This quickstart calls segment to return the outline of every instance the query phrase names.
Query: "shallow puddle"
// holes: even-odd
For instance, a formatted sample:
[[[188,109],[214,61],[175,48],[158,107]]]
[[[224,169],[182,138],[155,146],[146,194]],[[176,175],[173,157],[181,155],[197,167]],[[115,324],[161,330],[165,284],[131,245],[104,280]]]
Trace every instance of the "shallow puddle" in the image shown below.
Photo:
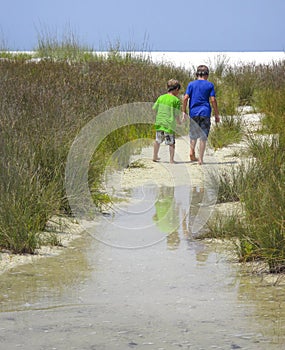
[[[0,349],[109,349],[231,349],[268,350],[285,348],[285,288],[281,285],[274,286],[267,283],[259,276],[246,273],[243,268],[229,259],[227,247],[218,243],[195,240],[197,230],[202,229],[205,222],[211,214],[214,194],[207,188],[165,187],[157,188],[150,185],[134,189],[125,194],[131,201],[117,204],[113,212],[103,216],[95,225],[89,225],[86,232],[59,256],[40,260],[35,263],[13,269],[1,276],[0,315]]]

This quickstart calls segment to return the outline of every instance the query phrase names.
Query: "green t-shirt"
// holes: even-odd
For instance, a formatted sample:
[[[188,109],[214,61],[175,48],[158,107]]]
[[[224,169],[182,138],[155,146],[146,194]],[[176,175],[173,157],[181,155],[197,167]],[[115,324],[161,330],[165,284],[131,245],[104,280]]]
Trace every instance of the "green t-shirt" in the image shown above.
[[[171,134],[175,133],[176,125],[176,118],[181,112],[181,102],[179,98],[171,94],[167,93],[158,97],[158,98],[152,108],[157,112],[156,117],[155,126],[156,130],[161,130]]]

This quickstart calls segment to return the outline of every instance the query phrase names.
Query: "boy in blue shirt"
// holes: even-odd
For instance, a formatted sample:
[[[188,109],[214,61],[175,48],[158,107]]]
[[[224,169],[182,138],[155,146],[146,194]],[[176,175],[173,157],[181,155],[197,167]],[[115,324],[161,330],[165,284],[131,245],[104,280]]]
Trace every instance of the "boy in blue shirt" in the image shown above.
[[[200,65],[197,69],[196,74],[197,79],[189,83],[186,90],[183,101],[183,119],[187,118],[186,109],[189,101],[190,131],[189,135],[190,137],[190,161],[197,161],[201,166],[203,163],[203,159],[206,146],[206,142],[209,134],[211,123],[211,104],[213,108],[215,116],[215,120],[218,124],[220,120],[217,102],[215,96],[214,84],[208,81],[209,71],[208,67],[204,65]],[[195,153],[195,148],[198,137],[200,140],[199,159],[196,158]]]

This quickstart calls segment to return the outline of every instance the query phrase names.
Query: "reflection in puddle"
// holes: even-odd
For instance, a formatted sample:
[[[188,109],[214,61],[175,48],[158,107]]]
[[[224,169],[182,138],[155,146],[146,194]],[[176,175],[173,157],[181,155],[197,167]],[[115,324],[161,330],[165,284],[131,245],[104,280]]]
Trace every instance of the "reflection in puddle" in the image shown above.
[[[158,193],[157,199],[155,203],[155,213],[153,216],[153,220],[160,231],[167,235],[167,246],[171,249],[176,249],[180,242],[179,234],[178,232],[180,221],[179,205],[175,200],[174,193],[175,191],[173,187],[162,187]]]
[[[225,247],[219,243],[195,240],[196,228],[201,227],[212,211],[214,194],[210,191],[199,187],[192,189],[185,187],[148,187],[133,190],[133,201],[119,205],[111,216],[102,217],[95,234],[86,235],[74,243],[74,248],[65,250],[60,256],[42,260],[30,265],[20,267],[1,275],[0,315],[1,345],[4,349],[129,349],[215,349],[279,350],[285,348],[285,290],[284,286],[272,286],[257,276],[246,274],[242,267],[229,261]],[[145,238],[150,242],[157,242],[142,249],[120,249],[114,244],[141,244]],[[133,236],[133,228],[138,228]],[[103,244],[103,240],[113,244]]]
[[[156,201],[154,205],[155,209],[155,213],[153,216],[153,220],[160,231],[167,235],[168,249],[176,249],[180,242],[180,236],[179,231],[182,231],[184,238],[192,240],[196,236],[202,233],[205,225],[213,212],[216,201],[216,194],[214,190],[196,186],[192,188],[184,186],[180,187],[168,187],[164,186],[157,189]]]
[[[99,241],[107,245],[119,248],[132,249],[139,249],[151,246],[165,240],[167,236],[172,235],[167,238],[171,241],[178,243],[179,239],[175,231],[183,229],[186,236],[193,238],[200,234],[212,213],[214,209],[214,205],[216,201],[216,192],[212,189],[204,189],[195,187],[193,192],[190,186],[163,187],[159,187],[152,184],[148,184],[134,189],[127,194],[133,199],[126,202],[120,202],[114,203],[113,210],[110,216],[105,216],[100,222],[101,229],[98,231],[96,224],[89,223],[85,221],[84,226],[91,235]]]

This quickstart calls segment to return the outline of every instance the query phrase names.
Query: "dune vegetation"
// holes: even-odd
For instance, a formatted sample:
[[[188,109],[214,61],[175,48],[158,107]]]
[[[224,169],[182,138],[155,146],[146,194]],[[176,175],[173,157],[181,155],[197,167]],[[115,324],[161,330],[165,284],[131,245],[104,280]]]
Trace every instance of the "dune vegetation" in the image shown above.
[[[189,80],[189,72],[169,64],[154,64],[146,52],[138,56],[131,53],[124,54],[113,48],[104,56],[88,51],[74,40],[63,42],[41,39],[34,55],[15,55],[3,50],[0,54],[0,109],[0,141],[1,145],[0,166],[0,247],[16,253],[33,253],[42,243],[42,233],[48,220],[54,215],[71,215],[65,192],[64,181],[65,164],[70,146],[80,130],[87,122],[108,109],[128,103],[154,101],[165,89],[166,81],[171,78],[179,79],[184,90]],[[262,129],[258,135],[272,135],[267,139],[248,135],[248,150],[247,161],[226,174],[218,174],[215,179],[219,185],[219,201],[240,201],[243,209],[242,216],[226,217],[211,224],[208,236],[234,238],[238,241],[238,249],[241,261],[261,259],[269,263],[271,272],[282,272],[285,268],[285,238],[284,234],[285,184],[284,148],[285,144],[285,81],[284,72],[285,60],[267,65],[230,67],[226,62],[220,62],[211,68],[211,79],[215,84],[223,123],[212,131],[210,143],[216,148],[225,147],[246,137],[240,116],[240,106],[250,106],[262,114]],[[102,172],[106,159],[122,145],[131,140],[144,137],[154,138],[153,126],[143,124],[135,127],[129,126],[125,128],[118,139],[116,132],[110,134],[102,144],[91,164],[89,179],[94,202],[99,209],[109,199],[101,190]]]
[[[232,238],[235,243],[241,261],[263,261],[267,263],[271,273],[285,272],[285,152],[285,102],[284,98],[285,88],[285,78],[284,73],[285,61],[278,62],[274,62],[269,66],[265,65],[240,67],[226,71],[222,80],[221,100],[223,100],[222,94],[226,89],[233,90],[239,105],[248,104],[261,114],[261,128],[255,133],[249,132],[242,136],[247,141],[247,148],[242,162],[226,173],[222,172],[212,177],[219,189],[219,203],[240,201],[242,211],[217,218],[209,226],[209,233],[211,237],[217,237]],[[216,139],[220,140],[228,133],[221,130],[223,126],[212,133],[214,144]],[[227,96],[223,101],[227,105]],[[228,90],[225,96],[231,95]],[[226,127],[228,131],[228,121]],[[229,129],[233,132],[233,128]]]

